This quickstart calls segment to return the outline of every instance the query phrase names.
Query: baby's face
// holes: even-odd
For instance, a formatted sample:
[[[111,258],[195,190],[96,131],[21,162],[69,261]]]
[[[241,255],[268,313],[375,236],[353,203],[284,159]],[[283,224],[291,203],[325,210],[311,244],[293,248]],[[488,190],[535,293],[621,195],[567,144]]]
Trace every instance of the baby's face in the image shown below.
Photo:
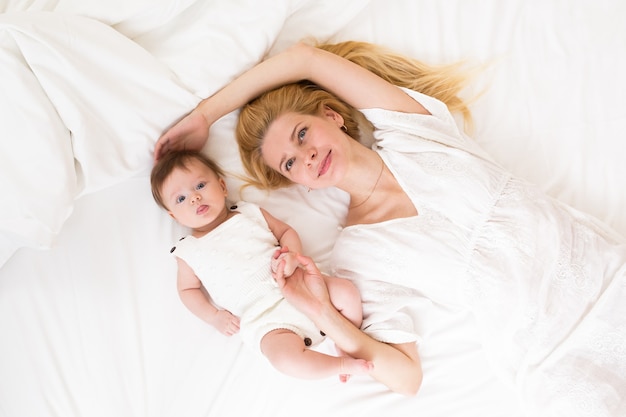
[[[225,182],[210,169],[199,161],[193,160],[187,164],[187,169],[181,168],[174,169],[162,186],[162,195],[169,214],[181,224],[194,229],[213,228],[224,220],[223,214],[226,210],[226,198],[227,194]]]

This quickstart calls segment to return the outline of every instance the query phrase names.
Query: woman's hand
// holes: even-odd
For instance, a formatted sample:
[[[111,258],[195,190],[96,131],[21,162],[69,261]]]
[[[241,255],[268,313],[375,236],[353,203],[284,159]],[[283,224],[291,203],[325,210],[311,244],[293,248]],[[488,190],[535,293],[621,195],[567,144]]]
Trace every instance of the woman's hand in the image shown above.
[[[155,146],[154,155],[155,162],[168,152],[176,150],[188,149],[193,150],[200,151],[206,143],[209,134],[210,124],[200,110],[196,108],[173,126],[159,138]]]
[[[291,276],[287,277],[284,273],[285,262],[280,263],[274,276],[285,299],[314,321],[323,313],[324,307],[332,307],[328,290],[324,279],[321,273],[311,258],[298,254],[296,258],[302,267],[295,270]]]

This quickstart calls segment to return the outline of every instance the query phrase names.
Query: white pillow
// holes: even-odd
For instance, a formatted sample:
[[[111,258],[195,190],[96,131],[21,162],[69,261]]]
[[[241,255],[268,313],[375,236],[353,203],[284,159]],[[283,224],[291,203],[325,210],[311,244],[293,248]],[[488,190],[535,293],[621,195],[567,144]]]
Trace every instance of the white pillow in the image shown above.
[[[367,7],[369,2],[361,0],[342,0],[339,8],[336,0],[296,0],[292,6],[290,14],[268,55],[273,55],[300,41],[318,42],[333,42],[336,35],[353,20],[358,18],[359,13]]]
[[[206,1],[204,0],[109,0],[105,1],[99,0],[0,0],[0,12],[45,11],[53,11],[84,16],[98,20],[110,26],[117,25],[125,25],[129,24],[132,35],[158,27],[197,1]],[[130,33],[123,32],[127,36],[132,37]]]
[[[23,246],[48,248],[71,211],[74,199],[79,195],[95,191],[146,170],[151,166],[154,142],[169,123],[196,105],[198,99],[180,84],[168,68],[136,44],[106,25],[88,18],[43,12],[25,12],[0,14],[0,60],[2,71],[0,83],[3,93],[0,106],[0,121],[4,136],[0,146],[0,191],[3,197],[0,209],[0,263],[4,263],[17,248]]]
[[[1,189],[3,196],[0,230],[0,265],[20,246],[48,248],[72,209],[73,200],[81,195],[99,190],[150,169],[154,142],[166,128],[192,109],[201,98],[218,89],[261,58],[269,49],[288,15],[288,2],[278,2],[259,11],[248,1],[235,2],[201,2],[172,18],[171,22],[140,37],[151,52],[102,22],[86,17],[55,12],[15,12],[0,14],[0,31],[3,42],[0,59],[9,74],[1,80],[3,90],[1,122],[7,139],[2,142]]]
[[[21,246],[48,247],[70,213],[76,189],[76,181],[70,134],[21,53],[20,44],[24,35],[14,28],[2,23],[0,34],[0,89],[3,93],[0,102],[0,124],[3,134],[0,144],[0,193],[2,197],[0,205],[0,266]]]
[[[163,25],[132,38],[136,42],[169,67],[186,87],[200,97],[208,97],[244,71],[263,59],[275,40],[292,10],[292,1],[278,1],[238,0],[236,1],[198,1]],[[124,24],[124,30],[129,31],[131,23],[137,24],[129,21]]]

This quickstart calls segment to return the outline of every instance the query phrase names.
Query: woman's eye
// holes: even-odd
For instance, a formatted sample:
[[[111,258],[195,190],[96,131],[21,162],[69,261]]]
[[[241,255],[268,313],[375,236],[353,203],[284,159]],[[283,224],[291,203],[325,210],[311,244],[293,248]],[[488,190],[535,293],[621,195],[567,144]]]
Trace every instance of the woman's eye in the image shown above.
[[[293,166],[294,162],[294,158],[290,159],[285,163],[285,169],[286,171],[290,171]]]
[[[177,205],[178,204],[182,203],[185,199],[185,196],[178,196],[175,201],[176,201]]]
[[[200,190],[204,188],[206,183],[202,182],[200,183],[196,186],[196,190]]]
[[[301,128],[303,129],[299,130],[297,135],[299,143],[302,143],[306,134],[307,130],[307,128]]]

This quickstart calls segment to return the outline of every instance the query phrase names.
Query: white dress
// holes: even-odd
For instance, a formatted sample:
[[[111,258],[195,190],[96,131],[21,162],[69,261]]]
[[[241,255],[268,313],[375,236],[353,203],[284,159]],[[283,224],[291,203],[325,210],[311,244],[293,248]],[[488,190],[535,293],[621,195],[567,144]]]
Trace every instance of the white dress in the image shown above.
[[[378,295],[370,290],[369,278],[375,277],[419,291],[427,299],[454,309],[467,309],[473,313],[480,329],[482,342],[499,373],[517,385],[524,402],[535,416],[626,416],[626,245],[624,240],[596,221],[552,199],[536,187],[515,178],[488,158],[473,142],[460,132],[446,106],[432,98],[405,89],[435,116],[400,113],[372,108],[363,112],[376,128],[374,147],[418,210],[418,216],[391,220],[377,224],[348,226],[342,230],[331,257],[331,273],[350,278],[358,284],[365,296],[365,305],[375,305],[382,310],[391,298],[388,294]]]

